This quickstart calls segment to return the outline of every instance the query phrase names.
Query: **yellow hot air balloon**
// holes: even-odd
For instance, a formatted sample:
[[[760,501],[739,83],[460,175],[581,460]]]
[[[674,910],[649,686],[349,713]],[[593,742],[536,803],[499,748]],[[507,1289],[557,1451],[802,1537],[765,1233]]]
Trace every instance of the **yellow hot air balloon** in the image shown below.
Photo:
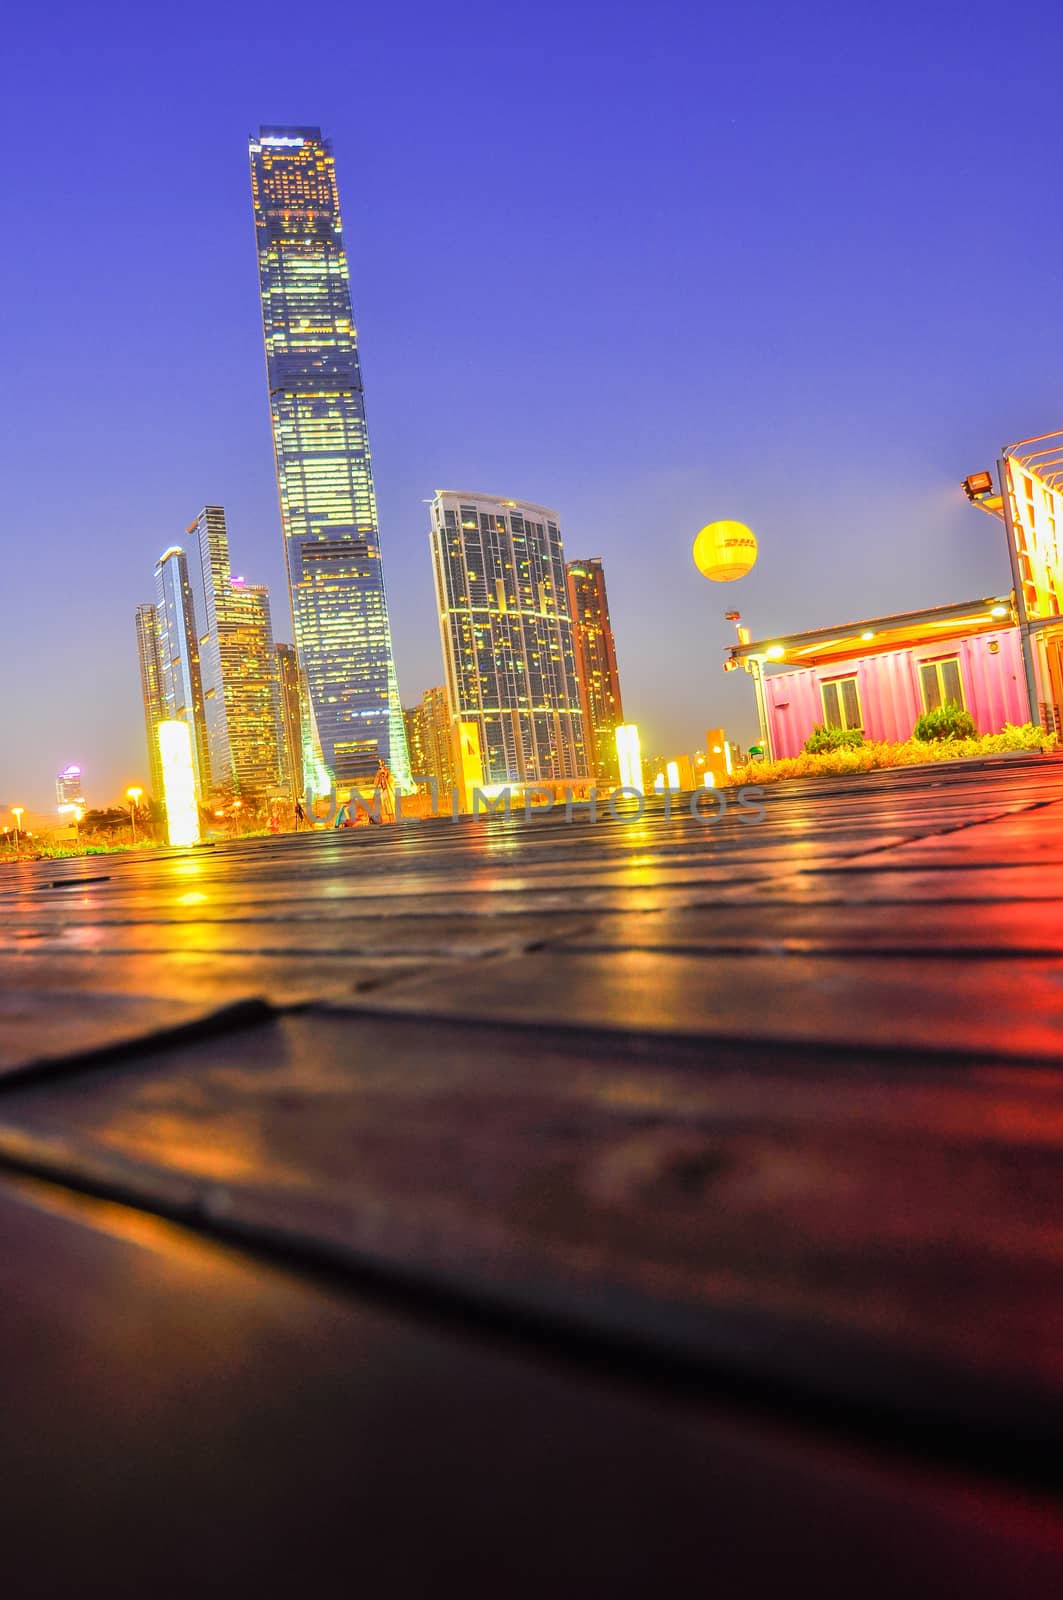
[[[693,561],[703,577],[718,582],[730,582],[745,576],[753,567],[757,558],[757,540],[751,529],[738,521],[722,520],[707,525],[700,530],[693,543]]]

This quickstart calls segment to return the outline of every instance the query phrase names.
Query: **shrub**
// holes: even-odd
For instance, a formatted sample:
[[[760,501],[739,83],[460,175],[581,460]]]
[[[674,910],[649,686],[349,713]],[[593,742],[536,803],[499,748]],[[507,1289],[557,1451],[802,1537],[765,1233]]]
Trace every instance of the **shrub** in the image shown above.
[[[804,754],[817,754],[845,748],[852,748],[864,744],[864,736],[862,730],[814,725],[813,730],[803,747]]]
[[[916,741],[924,743],[962,739],[975,739],[979,736],[973,718],[968,712],[955,703],[950,701],[936,709],[922,714],[915,725],[912,736]]]

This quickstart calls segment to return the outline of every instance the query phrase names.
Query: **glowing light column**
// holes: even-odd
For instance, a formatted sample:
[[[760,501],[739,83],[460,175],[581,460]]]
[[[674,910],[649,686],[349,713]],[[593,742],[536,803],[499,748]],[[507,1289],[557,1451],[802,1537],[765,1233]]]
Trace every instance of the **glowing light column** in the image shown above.
[[[173,846],[191,846],[200,843],[200,831],[191,735],[191,729],[186,721],[161,721],[156,728],[161,764],[169,843]]]
[[[636,724],[619,724],[615,730],[616,749],[618,761],[621,787],[631,790],[640,795],[644,795],[641,749],[638,728]]]

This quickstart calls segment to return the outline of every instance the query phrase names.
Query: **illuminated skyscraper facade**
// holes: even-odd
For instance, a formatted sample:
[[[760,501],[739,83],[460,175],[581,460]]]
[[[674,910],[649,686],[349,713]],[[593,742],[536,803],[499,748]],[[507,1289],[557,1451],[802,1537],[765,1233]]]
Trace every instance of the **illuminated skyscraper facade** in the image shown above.
[[[139,664],[152,797],[161,802],[163,797],[162,767],[156,729],[165,716],[161,672],[157,610],[153,604],[143,604],[137,607],[136,624]]]
[[[454,731],[446,688],[441,685],[425,691],[419,704],[404,711],[412,776],[422,781],[434,779],[441,802],[445,807],[451,786],[455,783]]]
[[[572,618],[589,769],[599,783],[615,785],[620,781],[615,742],[615,728],[624,721],[614,638],[610,617],[602,561],[594,558],[584,561],[570,561],[566,567],[570,614]]]
[[[298,799],[304,792],[302,752],[303,737],[302,726],[302,706],[304,694],[304,681],[300,672],[296,650],[292,645],[281,643],[276,646],[282,734],[283,773],[288,792],[293,799]]]
[[[208,505],[188,528],[189,574],[194,600],[204,708],[212,787],[239,795],[266,795],[277,790],[281,782],[282,750],[280,694],[267,589],[232,576],[224,508]]]
[[[487,783],[545,783],[587,778],[588,772],[560,525],[556,512],[534,504],[457,491],[439,491],[432,505],[430,534],[447,687],[452,715],[461,724],[473,723],[478,731],[484,779]]]
[[[405,732],[393,661],[362,382],[332,150],[318,128],[264,128],[250,140],[251,175],[272,424],[296,647],[306,678],[314,731],[327,772],[341,784],[372,780],[382,757],[402,787],[410,787]]]
[[[195,610],[186,557],[181,547],[170,547],[155,566],[156,613],[161,702],[164,714],[162,720],[183,720],[191,727],[194,772],[197,794],[203,799],[211,789],[211,772],[208,751]]]
[[[81,767],[76,764],[70,764],[56,777],[56,794],[57,806],[61,808],[72,805],[84,805],[83,777]]]

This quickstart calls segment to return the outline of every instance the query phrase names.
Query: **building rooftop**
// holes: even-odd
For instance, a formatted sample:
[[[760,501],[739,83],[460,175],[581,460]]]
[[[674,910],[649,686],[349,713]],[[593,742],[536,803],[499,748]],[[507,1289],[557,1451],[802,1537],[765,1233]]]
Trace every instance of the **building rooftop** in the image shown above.
[[[515,509],[535,511],[556,520],[560,520],[556,510],[539,504],[476,491],[448,489],[438,489],[435,495],[470,501],[479,501],[508,506]]]
[[[997,630],[1015,625],[1010,597],[998,595],[939,607],[846,623],[838,626],[787,635],[777,634],[727,648],[730,659],[738,662],[753,657],[766,657],[766,665],[778,668],[816,666],[857,656],[872,656],[908,648],[934,640]]]

